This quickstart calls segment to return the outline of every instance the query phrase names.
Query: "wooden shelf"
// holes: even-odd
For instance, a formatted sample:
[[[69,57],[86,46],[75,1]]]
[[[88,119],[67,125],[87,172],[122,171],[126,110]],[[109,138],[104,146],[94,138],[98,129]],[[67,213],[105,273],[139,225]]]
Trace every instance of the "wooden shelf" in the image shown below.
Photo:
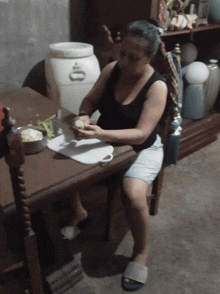
[[[191,30],[182,30],[170,31],[166,31],[162,37],[162,38],[166,38],[166,37],[179,35],[184,34],[191,34],[199,32],[208,31],[206,30],[211,30],[220,29],[220,24],[216,24],[218,25],[210,25],[204,26],[206,25],[196,27]]]

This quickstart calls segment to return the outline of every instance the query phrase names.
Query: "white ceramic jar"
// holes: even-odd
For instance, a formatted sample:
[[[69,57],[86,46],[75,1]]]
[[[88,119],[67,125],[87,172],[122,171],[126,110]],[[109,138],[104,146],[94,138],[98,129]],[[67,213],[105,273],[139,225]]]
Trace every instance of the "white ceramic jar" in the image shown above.
[[[78,114],[80,104],[82,100],[94,85],[100,74],[100,68],[98,60],[94,54],[94,50],[92,45],[86,43],[72,42],[66,42],[62,43],[57,43],[49,45],[49,53],[45,61],[45,72],[47,83],[47,94],[49,98],[75,114]],[[97,111],[92,117],[93,120],[97,120],[99,114]]]

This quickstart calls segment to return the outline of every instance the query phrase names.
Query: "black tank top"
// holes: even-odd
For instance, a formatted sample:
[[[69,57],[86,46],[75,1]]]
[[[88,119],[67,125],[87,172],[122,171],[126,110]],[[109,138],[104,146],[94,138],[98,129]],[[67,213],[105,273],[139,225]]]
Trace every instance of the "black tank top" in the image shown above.
[[[126,105],[122,105],[115,100],[114,91],[115,85],[118,80],[121,73],[118,62],[116,64],[106,84],[105,89],[100,97],[98,105],[98,109],[101,114],[97,123],[102,129],[109,130],[115,130],[124,129],[135,128],[139,119],[142,109],[144,103],[146,98],[146,94],[150,87],[155,81],[160,80],[166,81],[162,75],[155,71],[140,91],[134,100],[130,103]],[[157,126],[148,138],[147,138],[145,142],[140,145],[134,145],[132,146],[135,151],[138,152],[146,148],[149,148],[155,142],[156,138],[157,130]]]

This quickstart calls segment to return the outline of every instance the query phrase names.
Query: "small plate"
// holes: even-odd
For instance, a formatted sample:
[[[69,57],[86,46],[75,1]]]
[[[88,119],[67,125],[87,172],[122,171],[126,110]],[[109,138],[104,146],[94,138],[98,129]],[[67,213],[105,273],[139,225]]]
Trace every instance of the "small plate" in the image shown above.
[[[44,149],[47,145],[48,139],[46,130],[42,129],[37,128],[39,127],[29,126],[22,126],[24,127],[19,127],[15,129],[15,132],[20,132],[27,129],[32,129],[40,131],[43,133],[43,139],[37,141],[29,142],[23,142],[24,152],[26,154],[33,154],[38,153],[44,150]]]

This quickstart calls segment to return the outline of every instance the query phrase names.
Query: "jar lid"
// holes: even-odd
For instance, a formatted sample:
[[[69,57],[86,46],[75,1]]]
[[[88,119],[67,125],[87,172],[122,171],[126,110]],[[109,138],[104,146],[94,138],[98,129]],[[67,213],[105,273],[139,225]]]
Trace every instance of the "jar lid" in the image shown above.
[[[210,59],[209,62],[212,63],[218,63],[218,60],[216,59]]]
[[[75,42],[65,42],[63,43],[58,43],[50,44],[49,47],[49,53],[53,55],[54,57],[65,58],[77,58],[86,57],[90,56],[94,54],[93,45],[85,43]]]

